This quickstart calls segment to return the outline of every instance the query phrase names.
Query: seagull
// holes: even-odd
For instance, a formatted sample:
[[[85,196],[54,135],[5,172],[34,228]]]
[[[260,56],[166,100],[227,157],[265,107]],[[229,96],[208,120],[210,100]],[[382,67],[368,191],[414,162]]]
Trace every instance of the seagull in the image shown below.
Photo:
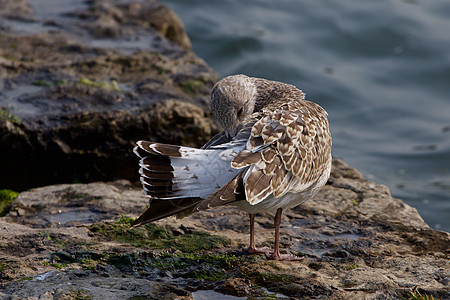
[[[332,142],[326,111],[318,104],[305,100],[305,94],[293,85],[244,75],[234,75],[223,78],[212,87],[210,105],[214,116],[225,130],[215,136],[200,149],[145,141],[139,141],[133,151],[140,159],[140,179],[146,194],[150,199],[150,206],[131,226],[135,227],[174,215],[182,217],[198,211],[224,205],[234,205],[248,213],[250,220],[250,245],[246,250],[250,253],[264,253],[268,259],[279,260],[300,260],[302,257],[286,254],[280,254],[279,242],[281,218],[284,209],[294,207],[313,197],[328,180],[331,169],[331,148]],[[274,215],[275,238],[274,249],[256,248],[254,224],[256,213],[270,212]]]

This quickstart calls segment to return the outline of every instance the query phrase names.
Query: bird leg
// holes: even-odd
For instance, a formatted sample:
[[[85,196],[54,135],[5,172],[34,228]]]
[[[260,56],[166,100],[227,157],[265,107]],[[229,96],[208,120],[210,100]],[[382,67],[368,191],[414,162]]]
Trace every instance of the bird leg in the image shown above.
[[[266,254],[266,255],[271,252],[267,247],[261,248],[256,248],[255,245],[255,229],[254,231],[255,214],[249,214],[250,222],[250,245],[249,247],[245,249],[249,254],[253,254],[262,253]]]
[[[274,218],[275,234],[275,242],[274,251],[265,253],[265,254],[268,259],[279,260],[300,260],[304,257],[300,257],[288,254],[280,254],[279,250],[280,248],[279,244],[280,232],[281,218],[283,209],[282,208],[278,208],[276,214]]]

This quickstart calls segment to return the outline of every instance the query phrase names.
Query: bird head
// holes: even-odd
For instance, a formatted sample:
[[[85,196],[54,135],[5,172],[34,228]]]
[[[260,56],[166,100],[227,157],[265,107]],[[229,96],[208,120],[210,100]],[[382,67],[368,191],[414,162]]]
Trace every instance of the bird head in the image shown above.
[[[227,134],[232,137],[236,135],[238,127],[244,120],[248,116],[254,112],[257,90],[252,78],[244,75],[232,75],[224,78],[215,84],[211,93],[211,109],[214,116],[220,123]]]

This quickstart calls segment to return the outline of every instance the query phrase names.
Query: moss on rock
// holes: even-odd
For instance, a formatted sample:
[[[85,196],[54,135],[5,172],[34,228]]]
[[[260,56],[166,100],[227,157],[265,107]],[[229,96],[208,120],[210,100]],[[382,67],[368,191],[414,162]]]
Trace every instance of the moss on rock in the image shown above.
[[[226,246],[230,244],[230,240],[220,236],[212,235],[202,232],[194,232],[182,235],[177,235],[172,231],[165,227],[158,226],[154,224],[148,224],[141,227],[130,229],[131,219],[124,219],[123,217],[114,223],[100,223],[94,224],[88,227],[90,231],[101,235],[108,239],[123,243],[129,244],[135,247],[147,247],[153,249],[158,249],[179,250],[183,252],[190,253],[198,252],[204,250],[210,250],[218,247],[222,245]]]
[[[8,110],[0,107],[0,121],[8,121],[14,124],[19,124],[21,120],[20,119],[19,117],[13,114]]]
[[[8,211],[9,209],[9,205],[17,198],[18,194],[18,193],[11,190],[6,189],[2,189],[1,191],[0,189],[0,217],[4,216]]]

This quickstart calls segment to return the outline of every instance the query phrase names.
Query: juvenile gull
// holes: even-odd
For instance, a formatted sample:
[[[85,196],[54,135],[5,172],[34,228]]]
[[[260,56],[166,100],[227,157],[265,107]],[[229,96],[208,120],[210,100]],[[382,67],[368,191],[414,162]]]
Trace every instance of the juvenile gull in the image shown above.
[[[279,251],[279,234],[282,210],[296,206],[312,197],[328,180],[331,168],[331,139],[326,111],[317,104],[304,100],[304,93],[292,85],[243,75],[235,75],[221,79],[213,88],[211,94],[211,108],[213,114],[223,127],[224,131],[214,137],[200,149],[143,141],[139,141],[133,151],[140,157],[140,176],[145,191],[150,200],[150,206],[132,225],[137,226],[173,215],[182,216],[201,210],[228,204],[235,205],[249,213],[250,219],[250,247],[246,250],[250,253],[265,253],[268,258],[278,260],[294,260],[300,258],[290,255],[281,255]],[[254,224],[255,214],[262,212],[274,213],[275,237],[274,251],[256,248],[254,241]]]

